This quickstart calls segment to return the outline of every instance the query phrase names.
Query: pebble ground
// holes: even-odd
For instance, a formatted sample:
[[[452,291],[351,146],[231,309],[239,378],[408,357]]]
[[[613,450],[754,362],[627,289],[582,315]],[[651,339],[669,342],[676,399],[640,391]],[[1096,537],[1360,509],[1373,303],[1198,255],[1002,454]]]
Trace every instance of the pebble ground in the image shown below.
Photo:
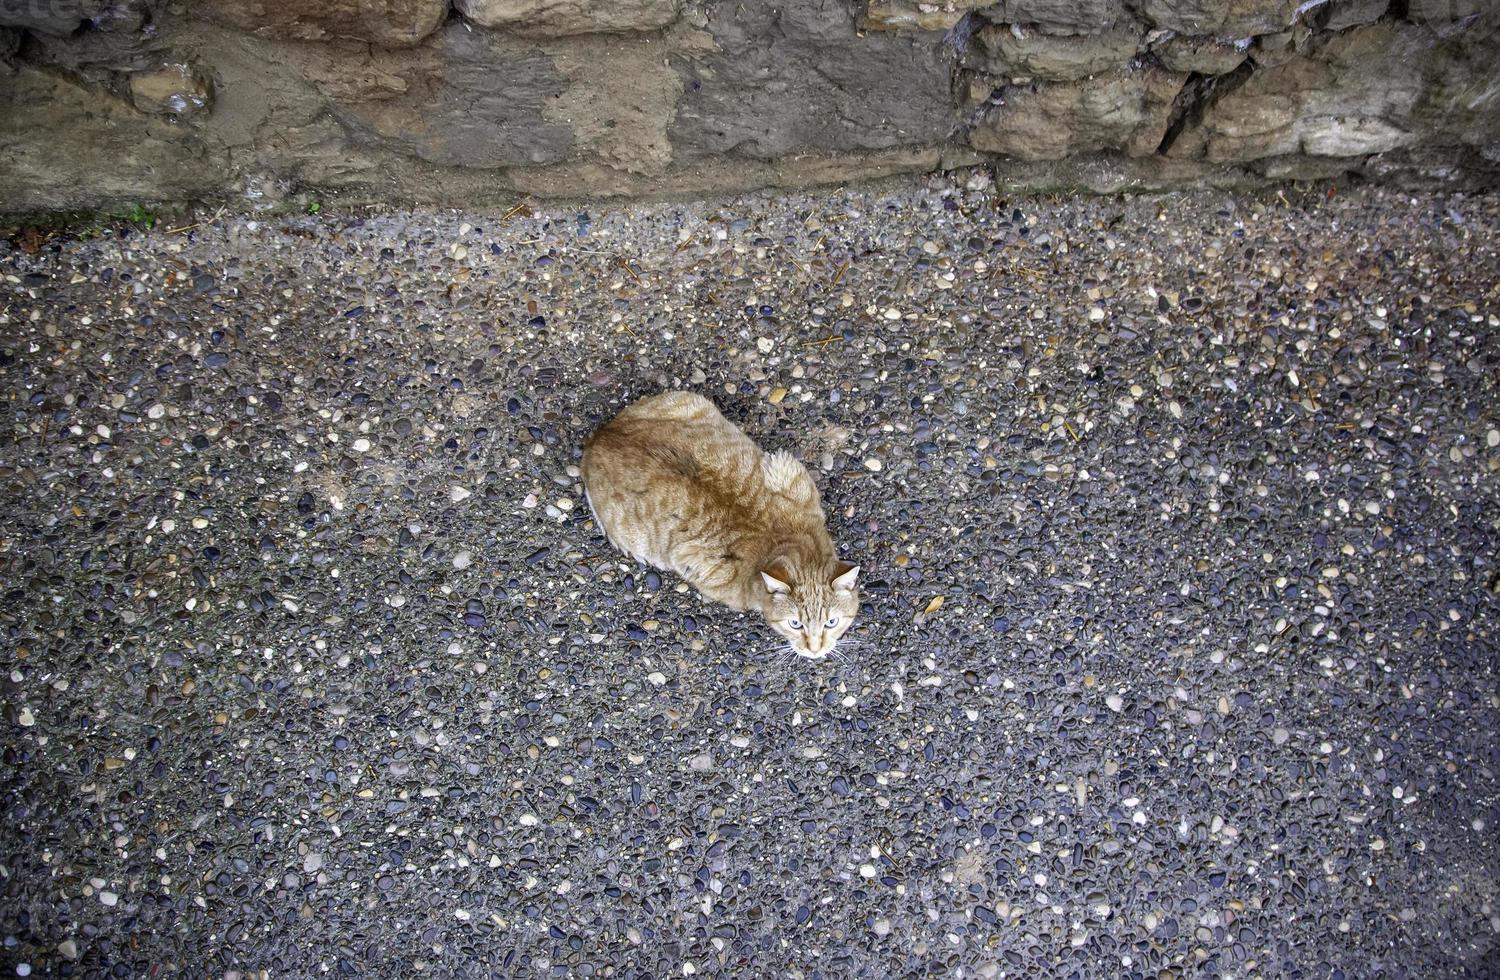
[[[7,415],[0,435],[3,825],[0,835],[0,960],[7,975],[102,977],[532,976],[1493,977],[1500,973],[1500,704],[1497,700],[1500,494],[1500,199],[1401,195],[1377,189],[1051,201],[1004,198],[975,177],[699,204],[255,218],[200,215],[198,224],[0,246],[0,365]],[[818,475],[843,552],[864,566],[866,608],[837,664],[784,659],[767,630],[609,552],[580,503],[580,441],[628,399],[673,386],[705,391],[767,448],[794,448]]]

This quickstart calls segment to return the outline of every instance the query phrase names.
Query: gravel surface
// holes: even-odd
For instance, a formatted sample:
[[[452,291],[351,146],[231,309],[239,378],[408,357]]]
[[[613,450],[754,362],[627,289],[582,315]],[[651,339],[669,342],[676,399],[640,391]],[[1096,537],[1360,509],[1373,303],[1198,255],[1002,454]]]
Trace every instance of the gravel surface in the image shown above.
[[[1500,518],[1500,200],[1357,192],[1013,202],[945,178],[822,194],[761,196],[701,205],[211,220],[199,227],[0,246],[0,359],[9,416],[0,438],[4,825],[0,840],[0,963],[17,976],[775,976],[1250,977],[1495,976],[1500,966],[1496,548]],[[580,441],[626,400],[674,385],[705,391],[767,448],[795,448],[818,476],[844,553],[864,566],[865,610],[838,664],[785,660],[760,621],[703,605],[678,583],[612,555],[581,507]]]

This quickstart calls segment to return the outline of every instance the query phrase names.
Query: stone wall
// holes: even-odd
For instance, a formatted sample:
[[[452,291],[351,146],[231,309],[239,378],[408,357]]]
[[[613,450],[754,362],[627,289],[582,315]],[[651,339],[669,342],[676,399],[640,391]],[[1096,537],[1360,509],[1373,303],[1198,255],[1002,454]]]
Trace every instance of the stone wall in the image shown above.
[[[1495,186],[1500,179],[1500,14],[1488,0],[671,0],[0,0],[0,197],[3,210],[69,209],[188,199],[264,208],[306,199],[460,204],[514,197],[689,194],[842,180],[992,162],[1000,179],[1020,188],[1114,190],[1341,176],[1460,187]]]

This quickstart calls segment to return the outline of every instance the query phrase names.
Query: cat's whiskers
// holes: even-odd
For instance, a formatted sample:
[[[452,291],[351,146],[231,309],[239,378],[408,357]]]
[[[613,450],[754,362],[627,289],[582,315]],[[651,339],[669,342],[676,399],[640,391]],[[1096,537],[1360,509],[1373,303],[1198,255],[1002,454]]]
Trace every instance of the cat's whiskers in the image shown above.
[[[861,639],[853,640],[842,640],[835,646],[834,650],[845,654],[853,652],[869,653],[874,651],[874,647],[869,641]]]
[[[756,655],[773,657],[771,663],[777,666],[788,665],[797,659],[796,651],[790,644],[783,641],[773,643],[756,651]]]

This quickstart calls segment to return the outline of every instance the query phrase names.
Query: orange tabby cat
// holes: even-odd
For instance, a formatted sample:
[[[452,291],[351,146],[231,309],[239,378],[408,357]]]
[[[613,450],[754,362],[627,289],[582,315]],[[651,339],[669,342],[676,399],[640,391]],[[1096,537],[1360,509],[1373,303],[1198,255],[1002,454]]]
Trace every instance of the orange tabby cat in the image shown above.
[[[705,597],[739,610],[758,610],[798,655],[817,660],[831,652],[858,612],[857,566],[839,561],[826,528],[818,491],[808,471],[789,452],[765,453],[700,394],[671,392],[638,400],[593,434],[585,445],[582,472],[588,500],[596,523],[615,547],[650,565],[677,573]]]

